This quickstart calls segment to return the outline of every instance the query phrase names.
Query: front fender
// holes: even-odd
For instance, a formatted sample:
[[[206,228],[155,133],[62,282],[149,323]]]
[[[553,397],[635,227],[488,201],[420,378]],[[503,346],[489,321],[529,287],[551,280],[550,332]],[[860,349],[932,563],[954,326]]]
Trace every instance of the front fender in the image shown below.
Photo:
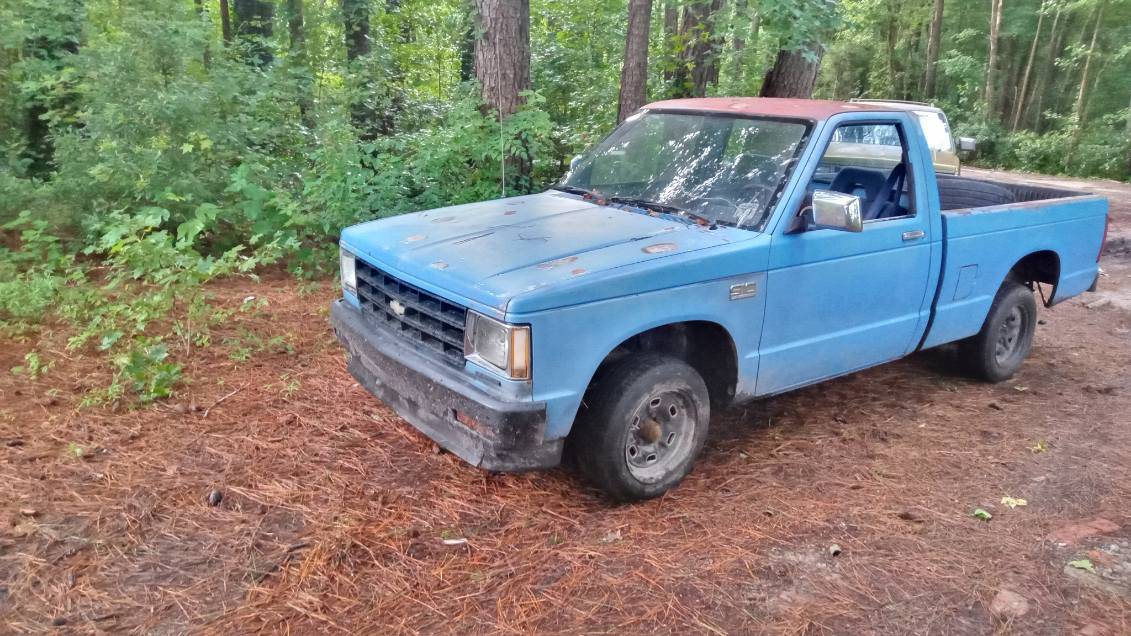
[[[546,439],[551,440],[567,436],[587,388],[602,361],[619,345],[634,336],[654,328],[687,321],[703,321],[720,324],[732,337],[738,356],[738,394],[751,394],[754,389],[758,363],[757,353],[765,304],[765,272],[728,276],[729,277],[529,314],[507,314],[510,322],[532,324],[533,380],[533,398],[547,404]],[[752,297],[730,300],[730,291],[733,284],[756,284],[758,292]]]

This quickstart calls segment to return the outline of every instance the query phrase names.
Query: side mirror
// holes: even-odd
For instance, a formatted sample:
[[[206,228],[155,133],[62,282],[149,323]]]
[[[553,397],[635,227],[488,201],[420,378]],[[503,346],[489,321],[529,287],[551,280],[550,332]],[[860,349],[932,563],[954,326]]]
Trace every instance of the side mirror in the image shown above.
[[[966,137],[960,137],[958,140],[958,148],[960,152],[974,152],[976,149],[977,143],[974,138]]]
[[[570,172],[573,172],[584,156],[580,155],[575,155],[570,162],[569,168]]]
[[[830,229],[853,232],[862,232],[861,199],[856,196],[828,190],[817,190],[813,193],[811,209],[805,211],[806,229]]]

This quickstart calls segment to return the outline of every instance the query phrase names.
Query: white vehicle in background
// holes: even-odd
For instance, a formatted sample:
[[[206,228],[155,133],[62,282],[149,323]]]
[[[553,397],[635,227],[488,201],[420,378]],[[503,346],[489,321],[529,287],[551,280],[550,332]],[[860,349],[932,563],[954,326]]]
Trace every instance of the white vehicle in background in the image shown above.
[[[852,99],[853,103],[876,105],[909,112],[915,115],[931,150],[936,173],[959,176],[961,168],[959,152],[973,152],[977,144],[973,138],[954,138],[945,113],[940,109],[927,103],[891,100]],[[867,136],[857,139],[836,139],[839,148],[830,147],[830,153],[843,154],[845,159],[858,163],[860,159],[871,158],[884,165],[899,163],[903,159],[897,154],[902,142],[897,139],[885,139],[880,136]]]

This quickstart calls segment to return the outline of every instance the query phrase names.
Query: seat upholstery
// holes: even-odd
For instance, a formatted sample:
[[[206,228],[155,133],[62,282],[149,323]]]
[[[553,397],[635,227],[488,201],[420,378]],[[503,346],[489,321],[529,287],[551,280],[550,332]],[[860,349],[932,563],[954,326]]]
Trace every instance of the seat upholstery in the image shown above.
[[[865,208],[879,196],[884,187],[886,179],[883,171],[870,169],[850,167],[846,167],[839,170],[828,188],[833,191],[856,196],[859,190],[863,190],[862,203]]]

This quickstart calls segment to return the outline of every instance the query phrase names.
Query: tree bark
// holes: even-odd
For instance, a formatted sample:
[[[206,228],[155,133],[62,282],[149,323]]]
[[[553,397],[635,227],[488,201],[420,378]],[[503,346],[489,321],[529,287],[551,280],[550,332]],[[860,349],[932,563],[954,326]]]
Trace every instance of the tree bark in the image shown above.
[[[1059,28],[1061,24],[1061,9],[1058,5],[1050,31],[1049,42],[1045,57],[1046,61],[1038,78],[1033,93],[1036,97],[1034,103],[1029,108],[1032,117],[1031,124],[1032,129],[1039,133],[1042,126],[1042,108],[1050,77],[1054,71],[1056,61],[1059,56],[1061,38],[1062,32]]]
[[[678,0],[665,0],[664,5],[663,37],[664,49],[664,65],[663,78],[666,83],[672,81],[675,73],[674,66],[677,60],[675,52],[677,38],[679,34],[679,21]]]
[[[269,41],[273,34],[274,4],[266,0],[234,0],[235,14],[234,28],[236,35],[245,41],[247,59],[248,63],[258,67],[263,67],[273,62],[273,55],[270,50]]]
[[[940,50],[944,11],[944,0],[934,0],[932,16],[929,28],[926,68],[924,82],[924,94],[927,99],[933,99],[936,93],[937,77],[937,69]]]
[[[991,0],[991,10],[989,44],[985,91],[986,113],[987,120],[996,117],[997,109],[997,78],[998,52],[1003,0]]]
[[[475,54],[475,71],[482,88],[482,96],[487,106],[497,111],[502,119],[511,115],[522,105],[523,99],[520,93],[530,88],[530,9],[529,0],[476,0],[476,28],[478,35]]]
[[[811,98],[824,50],[819,46],[809,54],[815,58],[813,60],[807,59],[805,50],[779,50],[773,67],[767,72],[759,96],[766,97],[799,98],[806,99]]]
[[[368,0],[341,0],[341,4],[347,61],[351,62],[369,54],[371,50],[370,33],[370,16]]]
[[[1105,3],[1101,2],[1095,9],[1095,20],[1090,43],[1086,56],[1078,91],[1074,110],[1078,124],[1078,130],[1082,129],[1087,119],[1087,91],[1092,64],[1095,54]]]
[[[703,86],[700,95],[705,95],[707,83],[717,87],[719,80],[720,66],[726,38],[716,26],[718,17],[721,13],[725,0],[713,0],[707,29],[710,34],[708,41],[709,48],[703,66]]]
[[[717,49],[720,42],[714,33],[717,13],[722,8],[722,0],[693,0],[684,8],[680,30],[680,39],[684,47],[673,76],[673,97],[701,97],[705,95],[708,82],[715,72],[712,68],[717,61]]]
[[[1028,88],[1036,52],[1042,31],[1044,12],[1047,1],[1042,1],[1041,6],[1038,12],[1038,20],[1033,40],[1029,52],[1028,57],[1022,77],[1011,123],[1011,131],[1016,131],[1019,125],[1020,119],[1026,104]]]
[[[230,44],[233,36],[231,22],[231,13],[228,0],[219,0],[219,8],[222,33],[222,37],[225,44]]]
[[[290,51],[295,67],[297,86],[297,104],[303,125],[307,128],[312,128],[314,123],[311,113],[313,105],[309,67],[309,61],[307,57],[303,0],[287,0],[286,4],[288,25]]]
[[[462,4],[464,8],[464,26],[462,38],[460,42],[460,82],[468,82],[474,78],[475,53],[475,36],[474,15],[475,11],[473,0],[463,0]]]
[[[651,13],[651,0],[630,0],[628,8],[628,23],[625,50],[621,78],[617,120],[618,124],[642,106],[647,100],[647,61]]]
[[[475,18],[477,36],[475,50],[475,73],[480,85],[485,106],[496,112],[502,126],[502,120],[516,112],[524,102],[523,91],[530,89],[530,0],[475,0],[476,7]],[[509,191],[530,192],[530,177],[532,166],[524,150],[504,152],[502,159],[501,189],[504,195]]]
[[[208,33],[204,43],[202,55],[202,62],[205,69],[209,69],[211,65],[211,49],[210,42],[212,33]],[[194,4],[199,18],[203,24],[207,24],[207,15],[203,0],[194,0]]]
[[[305,55],[304,11],[303,0],[287,0],[288,29],[290,40],[290,48],[292,52],[298,55]]]

